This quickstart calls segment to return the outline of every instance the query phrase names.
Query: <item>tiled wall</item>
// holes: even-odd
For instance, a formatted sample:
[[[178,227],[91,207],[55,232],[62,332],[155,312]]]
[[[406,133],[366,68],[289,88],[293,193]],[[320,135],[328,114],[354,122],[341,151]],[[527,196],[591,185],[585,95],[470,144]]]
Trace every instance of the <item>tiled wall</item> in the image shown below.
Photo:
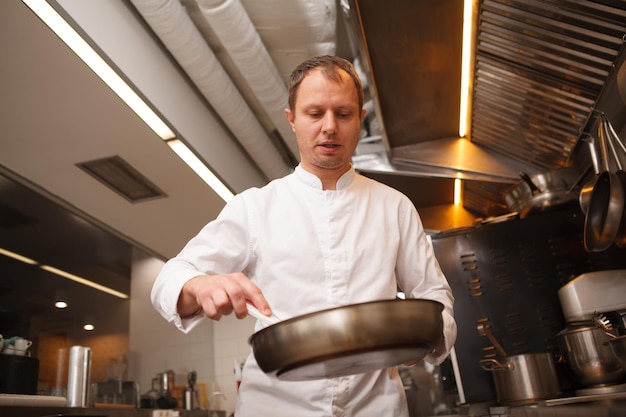
[[[222,392],[226,395],[226,400],[222,402],[223,408],[228,411],[227,416],[234,410],[236,399],[236,380],[234,370],[235,362],[242,363],[250,353],[251,349],[247,341],[254,331],[254,326],[255,320],[249,317],[239,321],[233,314],[222,319],[218,322],[214,323],[213,328],[214,339],[213,343],[215,358],[215,378],[220,385]]]
[[[233,316],[224,317],[220,322],[206,320],[188,334],[184,334],[167,322],[153,309],[149,298],[152,285],[156,276],[163,265],[162,261],[143,255],[137,251],[133,260],[131,284],[129,357],[129,379],[139,383],[140,391],[144,395],[151,387],[151,381],[160,372],[171,369],[176,373],[176,385],[184,385],[187,381],[187,373],[193,370],[197,372],[198,382],[206,384],[207,396],[213,391],[220,390],[226,397],[214,396],[214,405],[226,411],[228,416],[233,412],[236,400],[236,385],[234,371],[234,361],[243,361],[250,351],[247,340],[253,332],[254,320],[250,318],[238,320]]]

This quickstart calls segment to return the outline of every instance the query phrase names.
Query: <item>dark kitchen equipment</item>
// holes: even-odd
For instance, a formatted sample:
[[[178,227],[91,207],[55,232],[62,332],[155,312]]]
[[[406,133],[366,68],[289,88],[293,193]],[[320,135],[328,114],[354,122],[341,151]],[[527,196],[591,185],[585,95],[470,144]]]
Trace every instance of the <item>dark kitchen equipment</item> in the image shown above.
[[[157,397],[156,404],[157,408],[162,409],[174,409],[178,407],[178,402],[176,398],[168,395],[163,395],[158,398]]]
[[[567,167],[533,175],[531,176],[525,173],[520,173],[521,181],[509,189],[505,195],[505,202],[511,211],[518,212],[522,219],[532,212],[538,212],[548,210],[576,200],[579,194],[573,190],[579,179],[580,173],[575,168]]]
[[[0,393],[7,394],[23,394],[32,395],[37,394],[37,385],[39,370],[39,360],[33,357],[16,355],[12,355],[0,353]]]
[[[492,358],[480,360],[480,364],[483,369],[492,373],[497,395],[498,403],[506,405],[517,405],[537,403],[542,400],[555,398],[561,395],[561,390],[553,359],[551,353],[534,353],[508,356],[497,360]]]
[[[606,334],[605,330],[599,327],[592,322],[577,324],[571,324],[557,334],[556,338],[565,361],[577,381],[588,387],[596,387],[619,383],[625,375],[624,370],[613,354],[610,347],[605,343],[613,339]]]
[[[484,338],[475,329],[485,318],[509,355],[533,352],[555,352],[557,348],[554,336],[566,326],[564,315],[555,294],[569,278],[593,270],[626,268],[626,253],[614,245],[605,252],[589,253],[583,247],[581,234],[584,227],[584,215],[576,205],[563,210],[549,211],[528,217],[522,221],[509,221],[483,225],[473,231],[450,235],[442,233],[432,235],[435,253],[455,295],[455,318],[460,332],[454,345],[460,378],[454,378],[465,396],[465,401],[471,404],[496,401],[496,394],[492,375],[481,368],[479,362],[485,358],[485,353],[495,353]],[[616,273],[615,281],[608,285],[609,291],[598,293],[598,301],[609,301],[609,295],[625,303],[626,286],[618,291],[612,289],[621,281],[626,284],[626,270],[622,274]],[[579,384],[571,378],[561,378],[561,387],[564,393],[574,391]],[[593,309],[603,312],[620,310],[619,306],[596,303],[594,298]],[[566,365],[556,362],[558,372],[567,371]],[[580,300],[590,294],[586,288],[576,299]],[[615,329],[617,317],[611,314],[610,318]],[[594,276],[590,281],[595,282],[598,277]]]
[[[159,395],[160,391],[160,387],[159,378],[153,378],[151,382],[151,389],[147,392],[141,396],[140,404],[140,408],[155,408],[157,399]]]
[[[263,371],[283,380],[307,380],[356,374],[384,368],[422,359],[435,348],[443,336],[442,304],[435,301],[419,299],[404,300],[384,300],[355,304],[319,311],[288,319],[260,330],[251,336],[249,341],[258,364]]]
[[[598,118],[598,133],[604,166],[604,171],[600,173],[594,186],[589,203],[589,207],[586,214],[584,233],[584,241],[585,249],[590,252],[599,252],[608,249],[615,239],[621,222],[624,209],[624,189],[618,176],[611,169],[608,156],[606,132],[606,117],[601,113]]]

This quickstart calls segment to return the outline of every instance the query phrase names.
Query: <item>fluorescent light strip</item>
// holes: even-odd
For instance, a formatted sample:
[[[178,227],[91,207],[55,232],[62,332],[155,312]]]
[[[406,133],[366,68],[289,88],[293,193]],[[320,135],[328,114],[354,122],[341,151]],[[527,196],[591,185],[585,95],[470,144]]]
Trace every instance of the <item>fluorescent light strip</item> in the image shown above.
[[[462,57],[460,106],[459,137],[466,137],[469,112],[470,79],[469,81],[472,50],[473,16],[473,6],[474,0],[464,0],[463,32],[462,49]]]
[[[165,140],[174,138],[175,134],[160,118],[135,92],[61,16],[44,0],[22,0],[45,24],[59,36],[63,42],[80,57],[122,100],[160,137]]]
[[[183,142],[177,139],[167,141],[167,143],[171,149],[189,166],[193,169],[195,173],[203,179],[225,202],[231,201],[234,195],[215,175]]]
[[[454,181],[454,195],[453,204],[456,205],[460,205],[462,202],[462,183],[461,179],[457,178]]]
[[[112,289],[76,275],[72,274],[51,266],[41,264],[43,265],[39,265],[40,268],[47,271],[76,282],[93,288],[109,294],[120,298],[127,299],[128,295],[118,291]]]
[[[32,259],[23,256],[11,251],[1,248],[0,249],[0,254],[31,265],[34,265],[42,269],[60,276],[101,291],[120,298],[126,299],[130,298],[127,294],[114,290],[110,288],[73,274],[64,271],[51,266],[42,264]]]
[[[14,252],[12,252],[2,248],[0,248],[0,254],[1,254],[14,259],[28,264],[36,265],[39,263],[38,262],[32,259],[25,257]]]

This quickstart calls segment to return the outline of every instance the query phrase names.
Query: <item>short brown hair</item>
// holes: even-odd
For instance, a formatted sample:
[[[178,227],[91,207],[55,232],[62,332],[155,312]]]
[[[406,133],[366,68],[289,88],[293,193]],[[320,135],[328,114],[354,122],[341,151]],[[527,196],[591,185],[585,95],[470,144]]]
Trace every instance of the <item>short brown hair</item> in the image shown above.
[[[363,109],[364,101],[364,94],[361,81],[352,63],[345,59],[335,56],[324,55],[311,58],[300,64],[291,74],[288,86],[288,101],[289,107],[292,112],[295,110],[296,97],[301,83],[307,74],[312,70],[321,67],[322,73],[325,77],[336,81],[340,81],[339,72],[341,70],[345,71],[353,80],[357,92],[359,104],[359,110]]]

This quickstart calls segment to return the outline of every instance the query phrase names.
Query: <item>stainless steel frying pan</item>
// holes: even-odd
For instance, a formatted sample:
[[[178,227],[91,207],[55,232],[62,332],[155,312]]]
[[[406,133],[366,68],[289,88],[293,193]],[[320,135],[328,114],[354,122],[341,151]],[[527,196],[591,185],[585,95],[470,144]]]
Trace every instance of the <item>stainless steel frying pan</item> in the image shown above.
[[[403,300],[384,300],[348,305],[307,314],[273,324],[253,334],[249,340],[258,364],[265,373],[273,375],[282,380],[309,380],[358,374],[422,359],[436,347],[443,335],[442,304],[435,301],[419,299]]]

